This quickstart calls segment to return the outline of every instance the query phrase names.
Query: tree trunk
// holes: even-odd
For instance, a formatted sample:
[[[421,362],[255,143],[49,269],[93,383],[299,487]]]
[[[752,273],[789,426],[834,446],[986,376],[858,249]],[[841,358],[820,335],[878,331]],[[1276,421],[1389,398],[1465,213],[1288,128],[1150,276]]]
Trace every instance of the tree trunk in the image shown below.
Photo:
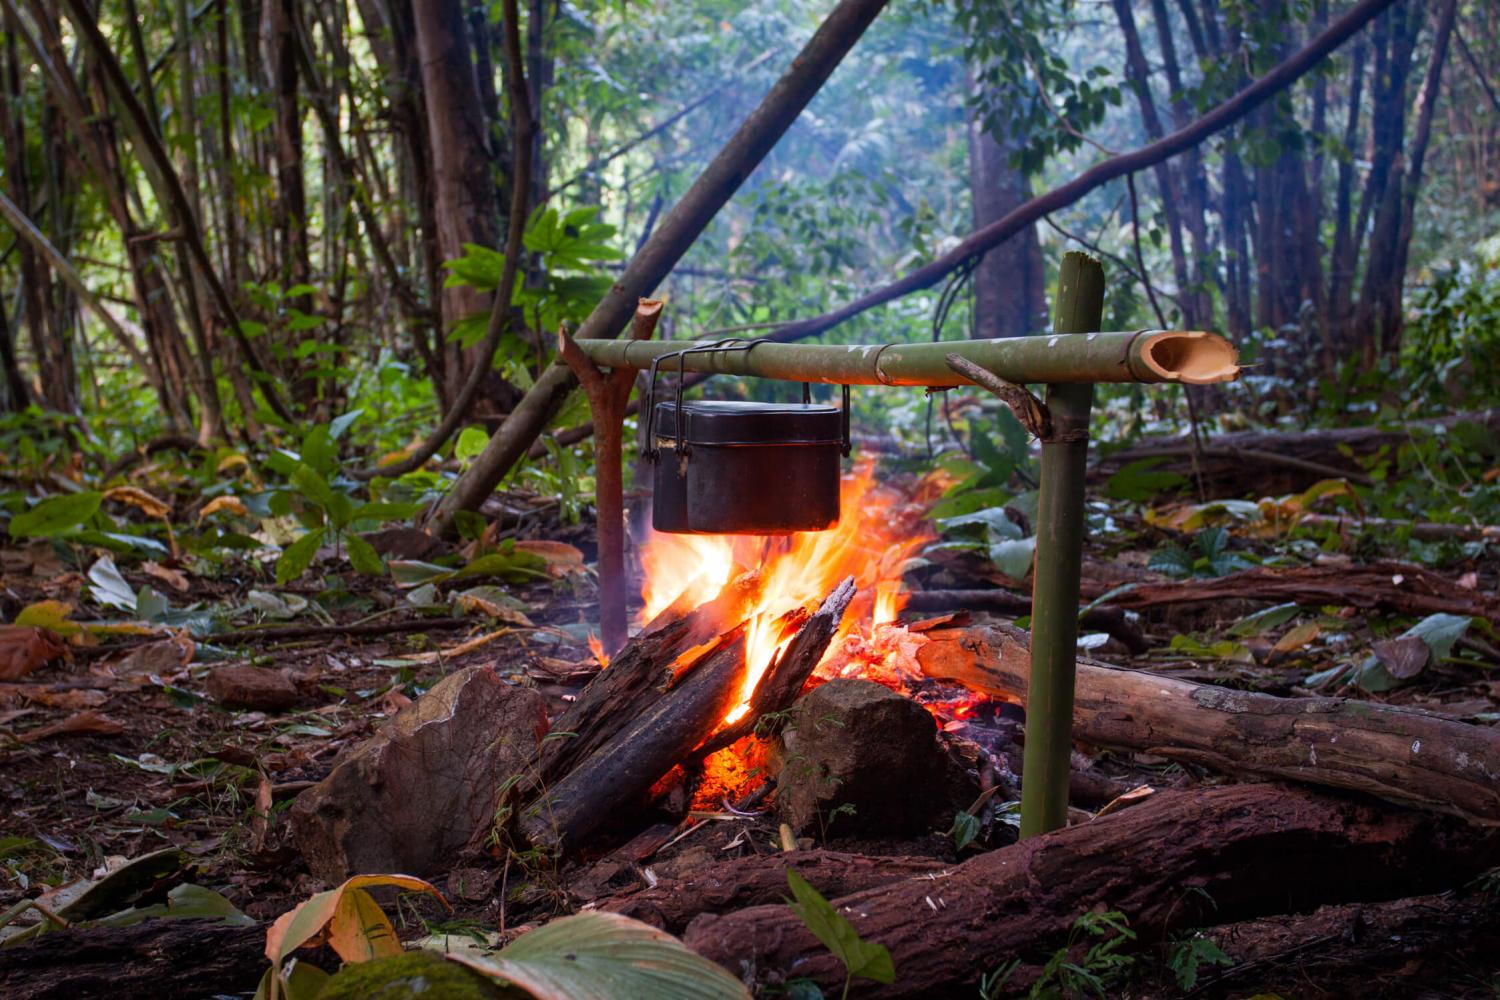
[[[1047,316],[1044,265],[1034,224],[984,255],[973,270],[973,336],[977,338],[1016,337],[1047,330]],[[1008,162],[1013,149],[1008,137],[1003,145],[971,112],[967,125],[969,167],[973,225],[976,230],[1002,218],[1031,196],[1024,174]],[[967,88],[971,93],[975,87],[972,71],[966,71]]]
[[[486,141],[487,125],[475,79],[470,43],[460,0],[424,0],[413,4],[416,58],[420,71],[430,152],[437,253],[444,262],[465,255],[464,243],[473,243],[492,249],[498,247],[500,227],[495,208],[495,181]],[[442,290],[443,312],[448,328],[467,317],[488,315],[490,296],[468,286]],[[490,364],[489,358],[476,358],[472,350],[465,357],[456,344],[442,343],[444,387],[455,394],[473,364]],[[444,413],[450,408],[451,397],[440,400]]]

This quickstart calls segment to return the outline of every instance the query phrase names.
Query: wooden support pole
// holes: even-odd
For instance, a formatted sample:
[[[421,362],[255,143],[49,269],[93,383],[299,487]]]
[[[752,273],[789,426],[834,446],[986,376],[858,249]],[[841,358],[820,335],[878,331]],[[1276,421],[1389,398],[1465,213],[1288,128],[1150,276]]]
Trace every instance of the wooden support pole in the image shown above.
[[[1051,432],[1042,445],[1033,587],[1033,633],[1031,685],[1028,692],[1025,749],[1023,758],[1021,835],[1026,838],[1064,827],[1067,818],[1073,700],[1083,536],[1088,423],[1094,387],[1088,384],[1049,384],[1046,402]],[[1101,263],[1082,252],[1065,254],[1060,273],[1053,326],[1058,334],[1097,331],[1102,319],[1104,281]]]
[[[622,450],[625,409],[634,383],[635,370],[617,367],[605,375],[580,351],[575,341],[563,330],[559,335],[559,353],[583,386],[588,399],[596,432],[595,440],[598,567],[602,644],[610,656],[623,647],[628,636],[624,558],[624,530]],[[632,340],[645,340],[653,336],[664,302],[643,298],[638,301],[631,332]]]

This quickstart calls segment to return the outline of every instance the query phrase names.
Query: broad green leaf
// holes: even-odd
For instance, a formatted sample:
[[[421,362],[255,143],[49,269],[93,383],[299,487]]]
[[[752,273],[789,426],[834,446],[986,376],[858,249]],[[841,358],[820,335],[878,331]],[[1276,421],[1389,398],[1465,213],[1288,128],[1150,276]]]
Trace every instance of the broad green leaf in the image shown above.
[[[787,869],[788,882],[794,898],[791,908],[820,942],[843,964],[850,975],[888,984],[894,982],[895,970],[889,951],[882,945],[862,940],[853,925],[827,900],[793,869]]]
[[[424,584],[440,582],[452,578],[457,572],[451,568],[416,560],[390,560],[387,565],[392,577],[399,587],[416,587]]]
[[[523,935],[491,957],[467,952],[449,954],[450,960],[513,984],[539,1000],[647,1000],[749,1000],[750,994],[744,985],[722,968],[691,951],[670,934],[620,914],[590,912],[557,919]]]
[[[1431,649],[1433,663],[1450,656],[1453,645],[1465,634],[1472,621],[1470,617],[1443,613],[1436,613],[1426,617],[1404,632],[1400,638],[1419,638]]]
[[[989,557],[992,564],[1004,575],[1016,580],[1023,580],[1030,570],[1035,551],[1035,536],[1016,540],[1009,539],[991,543],[989,550]]]
[[[166,903],[128,909],[101,919],[98,923],[104,926],[127,926],[149,919],[211,919],[224,926],[254,926],[257,922],[239,910],[226,898],[218,892],[190,883],[175,886],[168,894]]]
[[[89,570],[88,577],[92,584],[90,591],[95,601],[103,605],[132,614],[136,614],[137,604],[136,593],[120,574],[111,557],[103,555]]]
[[[536,579],[547,579],[546,561],[540,557],[526,551],[510,551],[489,553],[474,560],[452,576],[455,580],[487,576],[495,576],[513,583],[518,583]]]
[[[482,427],[472,426],[463,429],[455,443],[454,456],[461,461],[467,462],[477,457],[483,452],[489,441],[489,436]]]
[[[290,477],[293,483],[304,497],[326,511],[331,511],[336,505],[335,492],[326,479],[308,464],[304,462],[298,464],[292,471]]]
[[[301,454],[302,462],[321,476],[327,476],[336,469],[338,448],[328,427],[319,425],[309,430],[302,440]]]
[[[975,525],[984,526],[991,540],[1021,540],[1024,536],[1022,531],[1000,507],[992,507],[942,519],[938,524],[944,531],[954,528]]]
[[[334,419],[329,426],[330,437],[335,441],[339,441],[347,431],[363,414],[363,409],[354,409]]]
[[[304,534],[284,550],[276,564],[276,578],[278,585],[284,585],[301,576],[312,563],[322,542],[322,531],[311,531]]]
[[[29,537],[50,537],[59,535],[83,523],[97,512],[102,501],[102,494],[93,490],[78,493],[51,497],[11,519],[9,529],[12,538]]]
[[[1278,605],[1255,612],[1241,619],[1229,628],[1228,634],[1235,637],[1242,637],[1258,635],[1271,630],[1295,618],[1301,609],[1299,605],[1293,602]]]
[[[1154,471],[1156,466],[1168,460],[1164,456],[1137,460],[1126,465],[1109,477],[1105,485],[1105,493],[1112,498],[1140,502],[1148,502],[1167,492],[1173,491],[1188,484],[1188,480],[1180,474],[1169,471]]]
[[[67,637],[79,634],[83,631],[83,626],[68,619],[74,609],[72,604],[56,600],[47,600],[27,605],[17,615],[13,624],[20,626],[32,626],[44,628],[60,636]]]
[[[403,503],[376,501],[365,503],[354,509],[351,520],[372,520],[383,522],[408,519],[421,513],[428,505],[421,502],[407,502]]]
[[[357,572],[369,576],[380,576],[384,574],[384,563],[372,545],[359,536],[351,534],[344,538],[350,563]]]

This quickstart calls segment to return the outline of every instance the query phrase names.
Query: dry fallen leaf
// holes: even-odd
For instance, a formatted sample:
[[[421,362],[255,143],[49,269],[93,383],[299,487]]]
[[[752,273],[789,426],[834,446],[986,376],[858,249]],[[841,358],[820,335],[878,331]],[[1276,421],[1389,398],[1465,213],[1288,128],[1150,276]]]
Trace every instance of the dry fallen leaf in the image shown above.
[[[191,663],[196,651],[196,643],[183,634],[138,646],[112,665],[119,675],[137,674],[166,674],[171,673]]]
[[[24,702],[51,708],[75,711],[101,705],[109,698],[105,691],[89,688],[59,690],[55,691],[38,685],[26,684],[0,684],[0,705]]]
[[[75,734],[88,734],[111,735],[124,732],[124,724],[99,714],[91,709],[79,712],[59,722],[26,732],[16,738],[22,743],[33,743],[53,736]]]
[[[189,591],[190,585],[188,578],[181,571],[162,566],[156,562],[148,560],[142,563],[141,569],[151,577],[181,592]]]
[[[0,626],[0,680],[17,680],[38,668],[62,656],[65,650],[65,645],[61,638],[44,628],[24,625]]]
[[[167,519],[172,511],[168,503],[137,487],[122,486],[109,489],[104,494],[104,499],[120,501],[139,508],[149,517],[159,519]]]
[[[549,573],[555,577],[562,577],[572,573],[582,573],[584,569],[584,557],[582,552],[574,546],[563,542],[543,540],[524,540],[515,542],[515,550],[526,552],[539,556],[547,562]]]
[[[214,499],[204,506],[197,517],[199,521],[214,514],[224,511],[241,516],[248,516],[249,512],[242,501],[238,497],[231,495],[224,495]]]

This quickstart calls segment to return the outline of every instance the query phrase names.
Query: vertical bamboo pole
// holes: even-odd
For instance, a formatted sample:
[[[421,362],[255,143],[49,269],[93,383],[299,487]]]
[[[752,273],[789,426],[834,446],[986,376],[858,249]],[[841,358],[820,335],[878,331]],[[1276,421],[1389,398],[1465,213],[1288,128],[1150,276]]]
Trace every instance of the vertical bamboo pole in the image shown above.
[[[1088,423],[1093,394],[1092,384],[1049,384],[1045,400],[1051,415],[1052,437],[1042,443],[1033,594],[1031,674],[1026,707],[1026,735],[1023,759],[1021,837],[1029,837],[1063,827],[1066,823],[1083,534]],[[1062,261],[1055,307],[1054,330],[1058,333],[1086,333],[1100,330],[1104,292],[1103,268],[1094,257],[1071,251]]]

